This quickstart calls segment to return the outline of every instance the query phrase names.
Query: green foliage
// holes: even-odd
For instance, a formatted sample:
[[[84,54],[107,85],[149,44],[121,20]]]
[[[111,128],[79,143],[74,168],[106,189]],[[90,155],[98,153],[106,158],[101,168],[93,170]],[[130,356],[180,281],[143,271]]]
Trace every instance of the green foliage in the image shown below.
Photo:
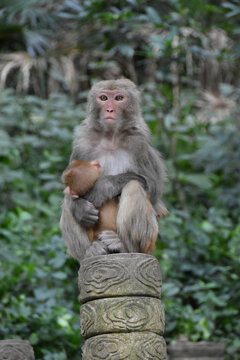
[[[58,226],[62,195],[61,173],[67,163],[66,153],[70,153],[72,137],[72,126],[79,124],[82,114],[82,108],[74,107],[70,100],[60,95],[53,96],[47,101],[43,101],[35,97],[30,96],[17,98],[9,91],[1,93],[0,101],[1,145],[1,195],[0,236],[1,240],[0,269],[0,291],[2,295],[0,309],[1,316],[0,337],[5,338],[19,337],[29,339],[34,346],[36,357],[44,359],[77,359],[80,355],[79,310],[76,274],[78,270],[78,265],[66,257],[65,250]]]
[[[156,252],[162,266],[163,276],[164,301],[166,314],[166,332],[169,342],[181,334],[186,334],[193,341],[224,341],[228,346],[229,359],[238,359],[240,352],[240,343],[238,339],[240,326],[238,305],[240,296],[239,276],[240,272],[240,228],[239,224],[240,202],[239,172],[240,144],[240,128],[239,118],[234,112],[226,120],[215,123],[199,123],[193,115],[195,99],[187,92],[181,91],[179,120],[173,116],[172,112],[165,114],[157,113],[161,121],[153,124],[158,135],[155,145],[163,149],[170,149],[170,154],[166,153],[170,177],[168,190],[165,196],[169,204],[170,215],[161,221],[160,238]],[[156,94],[151,99],[151,105],[154,110],[159,103]],[[154,88],[155,92],[161,89]],[[149,118],[152,113],[148,112]]]
[[[190,1],[180,0],[165,2],[138,0],[109,1],[103,0],[95,1],[63,0],[58,2],[42,0],[40,4],[35,0],[10,0],[0,4],[0,30],[3,47],[0,52],[7,53],[0,56],[0,83],[1,87],[12,86],[20,91],[33,92],[43,97],[48,97],[49,82],[54,91],[69,91],[77,97],[80,90],[88,88],[89,83],[95,78],[123,76],[129,77],[140,83],[163,79],[172,82],[177,80],[171,69],[173,60],[178,64],[181,75],[191,84],[200,74],[201,82],[207,82],[207,86],[216,87],[214,74],[205,66],[214,58],[217,69],[223,61],[231,60],[233,72],[237,72],[239,56],[239,24],[236,20],[240,5],[235,1],[209,4],[206,0]],[[224,75],[218,74],[219,79],[224,79]],[[232,46],[231,40],[235,41],[236,46]]]
[[[55,95],[44,101],[32,96],[16,97],[9,90],[1,93],[0,121],[1,125],[1,204],[2,210],[0,218],[1,226],[0,234],[2,243],[0,276],[2,297],[0,306],[2,317],[0,332],[3,338],[19,337],[29,339],[34,346],[39,359],[63,359],[79,357],[80,347],[79,323],[76,275],[78,268],[76,263],[67,259],[58,226],[62,193],[60,174],[66,165],[72,139],[72,129],[83,117],[82,107],[74,107],[70,100],[61,95]],[[161,221],[160,239],[155,255],[160,259],[164,278],[164,301],[167,319],[166,337],[170,341],[184,332],[193,341],[206,340],[227,342],[231,359],[237,359],[240,346],[236,336],[239,325],[238,307],[240,292],[239,280],[240,264],[240,228],[238,220],[239,206],[239,158],[240,154],[239,129],[234,120],[213,124],[199,124],[191,114],[194,108],[194,98],[184,93],[181,109],[183,115],[180,125],[173,116],[163,110],[155,116],[161,99],[155,95],[162,88],[150,86],[144,94],[144,112],[154,133],[153,143],[165,153],[170,176],[168,188],[165,197],[171,214]]]
[[[99,79],[126,76],[137,82],[142,90],[144,116],[153,134],[152,142],[164,155],[170,177],[164,198],[171,215],[161,220],[160,237],[155,254],[159,259],[163,270],[166,319],[166,337],[169,343],[183,333],[193,340],[223,341],[227,343],[226,360],[238,360],[240,355],[239,285],[240,265],[240,184],[239,180],[240,136],[239,104],[240,100],[239,64],[240,52],[239,1],[175,0],[160,2],[148,0],[95,1],[83,0],[40,1],[34,0],[3,0],[0,6],[0,35],[2,43],[0,61],[0,86],[13,88],[0,92],[0,158],[1,162],[0,225],[1,252],[0,256],[1,338],[21,337],[32,341],[37,359],[51,360],[80,359],[79,310],[76,281],[78,264],[66,257],[58,225],[62,195],[61,174],[68,161],[74,129],[84,117],[84,109],[78,103],[85,102],[89,84]],[[62,94],[71,93],[71,98]]]

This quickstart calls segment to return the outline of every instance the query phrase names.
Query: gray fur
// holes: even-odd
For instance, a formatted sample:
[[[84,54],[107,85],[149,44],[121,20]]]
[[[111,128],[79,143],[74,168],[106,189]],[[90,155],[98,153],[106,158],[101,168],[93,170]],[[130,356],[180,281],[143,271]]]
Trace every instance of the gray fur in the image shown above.
[[[90,243],[86,231],[74,218],[70,209],[70,205],[72,200],[69,196],[66,195],[63,202],[62,208],[62,212],[60,222],[60,226],[62,230],[62,234],[66,243],[67,247],[67,251],[68,255],[76,259],[82,259],[88,247],[89,249]]]
[[[73,215],[76,221],[80,224],[85,228],[88,228],[93,226],[98,220],[98,214],[99,212],[93,204],[87,200],[82,198],[78,198],[74,199],[68,198],[69,200],[69,205],[71,212]],[[80,213],[79,208],[83,209]]]
[[[86,199],[91,203],[97,208],[101,206],[108,200],[120,195],[122,190],[127,183],[132,180],[136,180],[145,188],[147,188],[147,183],[144,177],[140,175],[133,173],[127,172],[129,173],[125,173],[112,176],[113,175],[105,175],[100,177],[96,182],[94,186],[84,197]]]
[[[153,207],[148,218],[149,222],[142,222],[138,204],[132,220],[128,218],[128,207],[125,200],[121,195],[119,209],[121,216],[117,218],[118,227],[118,235],[123,242],[125,235],[128,243],[124,245],[128,252],[139,251],[140,246],[131,241],[131,234],[142,232],[143,237],[151,232],[151,227],[155,232],[156,224],[155,214],[161,215],[167,212],[161,199],[166,176],[165,167],[159,153],[151,147],[149,130],[141,115],[139,92],[134,84],[125,78],[119,80],[105,81],[95,84],[89,94],[87,112],[87,117],[81,125],[74,141],[70,161],[81,159],[87,161],[98,160],[103,169],[102,174],[93,187],[84,198],[98,207],[108,200],[120,194],[124,186],[131,180],[138,180],[146,190],[150,198]],[[86,252],[92,256],[104,251],[104,245],[100,245],[101,240],[95,244],[90,244],[82,224],[86,226],[91,225],[97,217],[97,212],[83,201],[73,200],[66,195],[62,210],[61,225],[62,233],[68,249],[68,253],[75,258],[83,258]],[[101,122],[99,105],[96,100],[96,94],[102,89],[118,89],[126,92],[128,100],[121,119],[113,128]],[[144,199],[140,204],[150,205]],[[124,202],[124,209],[120,207]],[[87,249],[91,246],[92,250]],[[118,219],[122,218],[122,222]]]
[[[145,192],[140,184],[136,181],[130,181],[124,188],[121,195],[117,219],[117,232],[125,245],[126,252],[141,252],[147,241],[155,236],[158,232],[158,223],[156,217],[156,213],[149,201]],[[134,198],[134,203],[130,200]],[[136,202],[137,206],[134,206]]]
[[[98,241],[100,241],[107,250],[107,253],[115,253],[126,252],[126,250],[123,243],[120,239],[117,233],[114,233],[116,232],[105,230],[107,231],[103,231],[98,237]]]

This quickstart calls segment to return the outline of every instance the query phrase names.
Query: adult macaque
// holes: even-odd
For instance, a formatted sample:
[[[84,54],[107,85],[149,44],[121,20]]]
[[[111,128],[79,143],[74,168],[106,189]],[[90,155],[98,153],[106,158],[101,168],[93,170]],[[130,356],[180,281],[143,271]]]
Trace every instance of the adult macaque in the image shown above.
[[[64,200],[60,224],[67,247],[69,255],[78,259],[88,256],[93,256],[117,251],[136,252],[150,252],[154,246],[153,240],[158,230],[157,217],[164,215],[167,211],[161,199],[166,176],[165,168],[159,153],[150,146],[150,135],[149,130],[142,117],[140,106],[140,96],[135,84],[126,79],[102,81],[93,86],[88,96],[87,117],[83,122],[75,139],[70,161],[82,159],[86,161],[98,160],[103,172],[94,185],[83,198],[74,199],[70,196],[66,195]],[[86,228],[93,226],[98,220],[98,208],[108,200],[114,198],[121,194],[117,219],[117,231],[103,231],[96,242],[90,243],[86,233]],[[146,191],[149,197],[150,203],[146,196]]]

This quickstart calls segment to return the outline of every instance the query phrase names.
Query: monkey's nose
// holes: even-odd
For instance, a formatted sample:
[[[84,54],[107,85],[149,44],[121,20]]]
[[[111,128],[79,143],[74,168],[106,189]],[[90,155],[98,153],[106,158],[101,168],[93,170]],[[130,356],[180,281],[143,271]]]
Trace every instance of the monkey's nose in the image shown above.
[[[111,113],[113,112],[113,109],[111,108],[109,108],[105,110],[108,112]]]

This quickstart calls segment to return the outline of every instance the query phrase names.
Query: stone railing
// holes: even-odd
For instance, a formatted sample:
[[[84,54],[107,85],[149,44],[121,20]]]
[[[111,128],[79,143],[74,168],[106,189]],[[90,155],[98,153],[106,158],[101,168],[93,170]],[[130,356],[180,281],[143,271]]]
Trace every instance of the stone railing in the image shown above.
[[[34,354],[33,349],[29,342],[29,341],[18,339],[11,339],[7,340],[1,340],[0,343],[0,360],[34,360]]]
[[[172,344],[168,347],[168,351],[170,356],[170,360],[224,360],[224,357],[226,345],[223,343],[218,343],[202,341],[198,342],[190,342],[186,336],[182,335],[177,342]]]

